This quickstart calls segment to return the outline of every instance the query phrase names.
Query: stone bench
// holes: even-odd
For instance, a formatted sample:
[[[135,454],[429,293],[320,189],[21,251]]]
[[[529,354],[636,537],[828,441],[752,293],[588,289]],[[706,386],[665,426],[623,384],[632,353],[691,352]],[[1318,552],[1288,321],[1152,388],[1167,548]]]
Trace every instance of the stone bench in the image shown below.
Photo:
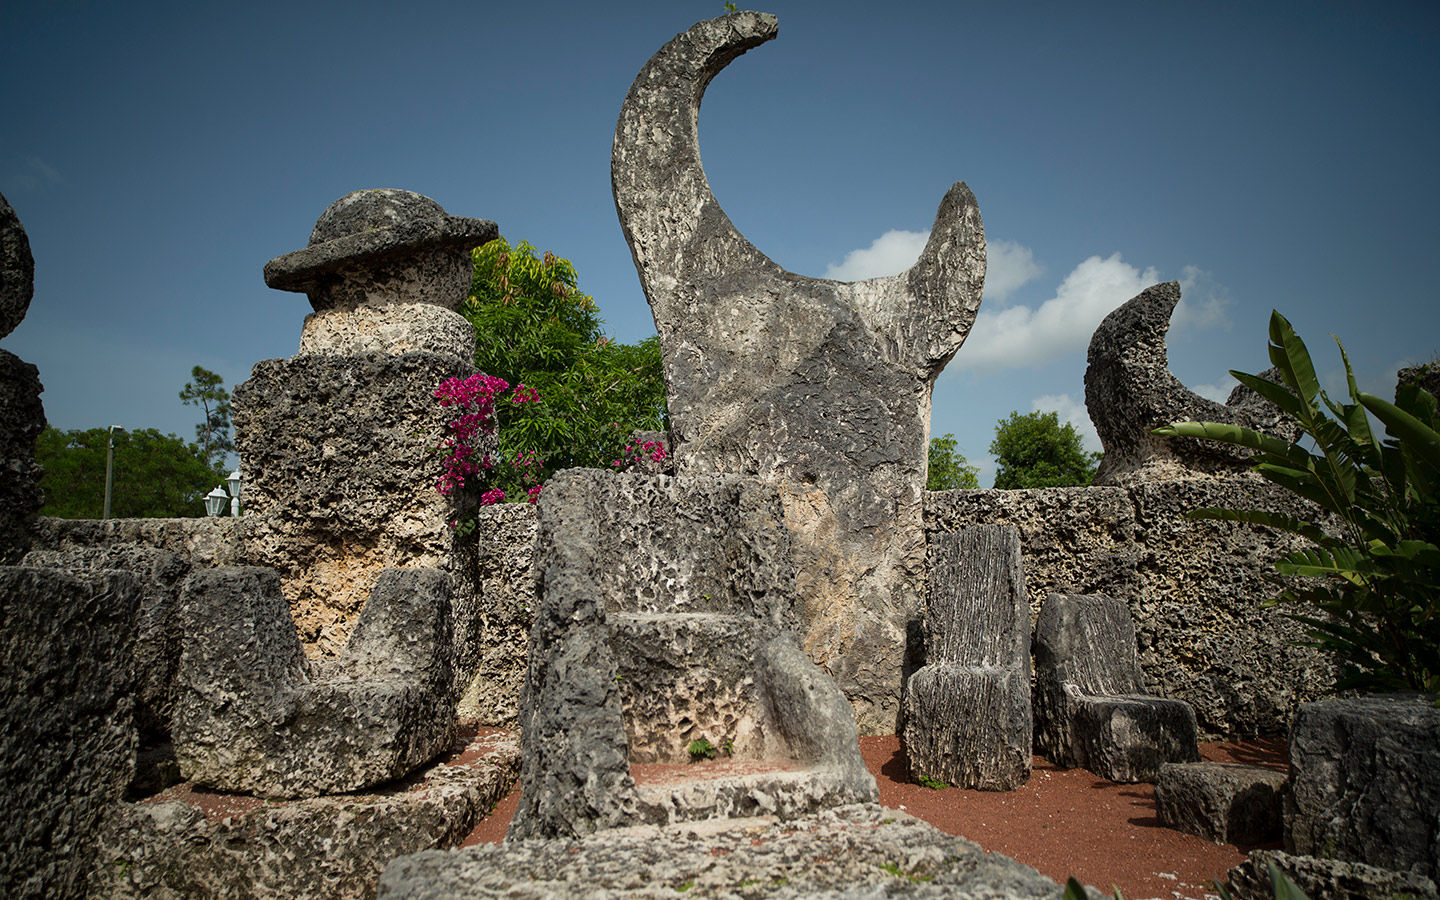
[[[1060,767],[1083,767],[1113,782],[1155,781],[1161,765],[1168,762],[1199,762],[1198,731],[1193,709],[1187,703],[1146,695],[1131,615],[1125,602],[1101,595],[1073,595],[1053,593],[1046,598],[1037,623],[1035,645],[1036,689],[1035,708],[1036,738],[1040,751]]]
[[[276,571],[252,566],[197,571],[186,582],[181,603],[181,629],[185,641],[180,661],[172,733],[182,775],[206,787],[276,798],[302,798],[362,789],[404,776],[451,746],[455,732],[449,575],[438,569],[386,569],[380,574],[342,655],[329,660],[306,661]]]
[[[926,664],[912,675],[904,689],[903,740],[912,778],[936,779],[959,787],[1010,791],[1030,778],[1032,755],[1028,610],[1018,532],[1011,526],[983,525],[933,536],[929,548],[929,576],[923,625]]]
[[[1239,764],[1215,762],[1162,764],[1156,783],[1155,796],[1160,821],[1168,827],[1218,843],[1241,845],[1253,845],[1280,841],[1281,834],[1282,791],[1287,773],[1275,769]]]

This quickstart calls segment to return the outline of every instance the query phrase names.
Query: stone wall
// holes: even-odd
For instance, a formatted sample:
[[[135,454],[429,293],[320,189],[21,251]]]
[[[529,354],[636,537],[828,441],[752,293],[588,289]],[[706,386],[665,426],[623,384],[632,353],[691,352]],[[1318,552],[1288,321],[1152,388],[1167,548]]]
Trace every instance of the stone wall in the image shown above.
[[[940,492],[927,495],[926,524],[930,532],[955,530],[978,523],[1009,523],[1020,531],[1032,620],[1048,592],[1103,593],[1126,600],[1134,617],[1141,660],[1149,689],[1158,695],[1185,700],[1195,708],[1203,739],[1285,733],[1300,702],[1317,698],[1331,673],[1317,652],[1291,644],[1302,636],[1300,625],[1285,617],[1286,610],[1261,607],[1277,591],[1271,563],[1295,545],[1293,539],[1270,530],[1234,523],[1186,519],[1185,512],[1200,507],[1264,507],[1300,514],[1289,495],[1250,478],[1224,479],[1198,478],[1128,487],[1059,488],[1016,491],[980,490]]]

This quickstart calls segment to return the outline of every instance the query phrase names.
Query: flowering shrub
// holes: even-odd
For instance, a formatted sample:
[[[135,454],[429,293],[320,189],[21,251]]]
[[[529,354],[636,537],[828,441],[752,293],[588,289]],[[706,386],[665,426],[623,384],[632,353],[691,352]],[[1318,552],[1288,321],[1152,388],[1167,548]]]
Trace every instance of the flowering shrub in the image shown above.
[[[627,469],[646,458],[656,463],[663,462],[667,457],[667,452],[662,441],[651,440],[642,442],[638,440],[633,440],[624,447],[621,457],[612,461],[612,467],[621,470]]]
[[[478,488],[478,482],[486,479],[500,462],[508,470],[525,490],[529,502],[535,503],[541,491],[538,473],[544,463],[533,450],[521,451],[512,458],[497,458],[494,454],[481,452],[477,446],[480,437],[494,433],[496,405],[503,402],[516,406],[539,401],[538,391],[518,383],[512,391],[508,382],[501,378],[477,373],[465,379],[451,378],[441,383],[433,394],[443,408],[455,407],[460,414],[446,425],[447,435],[440,443],[439,449],[443,456],[443,471],[436,488],[446,498],[464,488]],[[505,500],[507,495],[503,488],[493,487],[480,495],[480,504],[489,505]]]

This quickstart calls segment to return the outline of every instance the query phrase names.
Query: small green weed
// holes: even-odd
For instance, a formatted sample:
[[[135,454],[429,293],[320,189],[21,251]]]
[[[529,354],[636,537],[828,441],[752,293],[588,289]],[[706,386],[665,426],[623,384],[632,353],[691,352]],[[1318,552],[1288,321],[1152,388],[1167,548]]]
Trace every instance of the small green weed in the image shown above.
[[[916,777],[916,782],[921,785],[934,790],[942,790],[951,787],[947,782],[922,774]]]
[[[706,738],[700,738],[690,742],[687,747],[687,751],[692,761],[697,762],[703,760],[708,760],[716,758],[717,749]]]

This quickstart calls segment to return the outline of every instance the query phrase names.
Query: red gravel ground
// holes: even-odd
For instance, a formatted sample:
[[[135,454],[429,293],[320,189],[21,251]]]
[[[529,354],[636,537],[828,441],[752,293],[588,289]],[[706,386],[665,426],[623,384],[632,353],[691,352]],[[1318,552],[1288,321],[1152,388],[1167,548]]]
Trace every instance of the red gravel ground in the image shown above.
[[[1070,876],[1108,892],[1118,886],[1129,900],[1160,897],[1164,900],[1200,900],[1213,892],[1212,881],[1240,862],[1251,847],[1220,846],[1161,826],[1157,818],[1152,784],[1112,784],[1083,769],[1063,770],[1036,756],[1031,779],[1013,792],[986,792],[955,789],[935,790],[911,783],[897,736],[861,737],[862,754],[879,787],[881,805],[906,811],[949,833],[964,836],[986,849],[1007,855],[1062,883]],[[1201,744],[1203,759],[1285,768],[1286,753],[1283,741]],[[466,839],[464,845],[499,842],[518,805],[519,791],[514,789]]]

